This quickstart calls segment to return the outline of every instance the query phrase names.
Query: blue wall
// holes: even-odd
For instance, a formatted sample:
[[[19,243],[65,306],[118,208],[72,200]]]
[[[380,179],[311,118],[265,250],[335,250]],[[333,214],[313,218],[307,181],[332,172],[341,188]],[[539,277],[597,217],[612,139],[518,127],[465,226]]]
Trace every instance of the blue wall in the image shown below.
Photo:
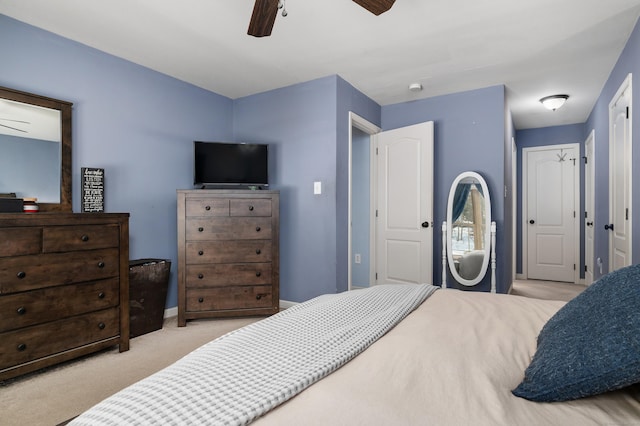
[[[506,291],[510,278],[510,235],[511,211],[502,195],[510,172],[508,153],[513,128],[505,101],[505,88],[500,86],[381,107],[336,75],[235,100],[230,99],[0,15],[0,85],[73,102],[73,175],[73,211],[79,211],[80,167],[105,167],[107,212],[131,212],[131,258],[150,257],[167,258],[174,262],[168,306],[175,306],[177,257],[175,189],[192,188],[192,140],[264,142],[272,144],[270,163],[273,188],[282,192],[281,267],[281,297],[296,302],[318,295],[347,289],[348,189],[348,158],[349,110],[386,130],[431,120],[435,121],[435,163],[434,222],[437,228],[444,219],[449,186],[458,173],[475,169],[486,178],[492,195],[493,219],[498,223],[498,291]],[[579,141],[583,141],[591,127],[596,129],[597,222],[606,223],[608,212],[603,212],[608,198],[607,104],[626,75],[640,68],[640,37],[637,27],[593,110]],[[434,235],[434,284],[441,282],[440,241],[437,231]],[[596,234],[597,255],[607,261],[604,231]],[[634,228],[634,262],[640,259],[640,228]],[[640,223],[640,196],[635,196],[632,210],[636,223]],[[323,194],[313,195],[313,181],[322,181]],[[640,150],[634,149],[634,163],[640,164]],[[633,171],[634,182],[638,182],[639,166]],[[640,84],[635,84],[634,93],[637,100]],[[479,288],[488,290],[488,278]],[[554,129],[538,131],[553,134]],[[635,131],[634,146],[640,133]],[[634,122],[640,112],[633,111]]]
[[[130,212],[130,255],[132,259],[146,257],[169,259],[173,261],[170,287],[167,306],[177,306],[177,277],[176,188],[192,188],[192,140],[229,140],[233,139],[232,124],[233,102],[229,99],[148,69],[0,15],[0,85],[11,88],[73,102],[73,151],[72,155],[73,211],[80,212],[80,167],[99,167],[105,169],[105,211],[110,212]]]
[[[358,287],[368,287],[370,283],[370,274],[371,256],[370,252],[371,202],[371,178],[371,150],[370,135],[354,127],[352,131],[352,225],[351,229],[352,235],[352,256],[350,260],[352,267],[352,285]],[[357,253],[361,258],[360,263],[355,262],[354,258]]]
[[[301,301],[325,293],[347,290],[348,259],[347,255],[348,237],[348,110],[372,121],[379,121],[379,106],[336,75],[307,82],[238,99],[234,103],[234,135],[236,140],[250,142],[259,141],[271,144],[273,153],[270,166],[275,171],[272,175],[272,187],[281,191],[281,253],[280,257],[281,297],[286,300]],[[313,195],[313,184],[316,180],[322,182],[322,195]]]
[[[632,95],[637,102],[640,98],[640,25],[638,22],[626,45],[603,88],[586,123],[537,129],[521,130],[515,135],[518,148],[518,181],[521,189],[521,160],[522,148],[567,143],[580,143],[581,155],[584,155],[584,143],[592,129],[595,135],[595,206],[594,219],[595,225],[594,240],[594,257],[602,259],[603,266],[601,275],[599,268],[594,268],[594,280],[608,272],[609,262],[608,231],[604,230],[604,224],[609,223],[609,125],[608,106],[620,86],[629,73],[633,74],[634,79]],[[640,151],[640,134],[636,123],[640,123],[640,108],[632,108],[632,121],[636,128],[632,135],[632,190],[633,190],[631,211],[632,219],[635,224],[632,230],[632,263],[640,263],[640,180]],[[580,217],[584,217],[584,166],[580,169],[581,183],[581,196]],[[517,271],[522,272],[521,246],[519,242],[518,246]],[[581,249],[580,270],[583,271],[584,259],[584,242],[581,238]],[[521,215],[518,215],[518,241],[521,242]],[[584,223],[581,223],[581,236],[584,232]],[[521,195],[517,201],[521,206]]]
[[[281,191],[281,237],[280,256],[281,298],[292,301],[301,301],[320,294],[336,292],[336,267],[335,258],[336,236],[336,171],[335,167],[336,145],[336,77],[328,77],[239,99],[234,102],[234,134],[237,141],[270,143],[271,188]],[[313,187],[315,181],[322,182],[322,194],[314,196]]]
[[[632,105],[632,158],[633,167],[632,172],[632,204],[630,211],[634,225],[632,231],[632,263],[640,263],[640,109],[637,105],[640,100],[640,23],[637,23],[624,49],[612,71],[585,125],[585,139],[589,132],[593,129],[595,133],[595,148],[596,166],[595,175],[596,209],[594,217],[595,225],[595,257],[603,260],[603,273],[608,272],[609,259],[608,246],[608,231],[604,230],[604,224],[609,223],[609,148],[608,144],[609,136],[609,127],[608,106],[613,97],[629,73],[633,73],[632,94],[634,105]],[[594,268],[596,274],[594,278],[599,277],[598,268]]]
[[[505,95],[503,86],[494,86],[488,88],[387,106],[382,108],[382,129],[387,130],[427,121],[435,121],[434,174],[434,283],[439,285],[441,281],[442,266],[440,261],[442,248],[440,226],[446,218],[447,201],[450,187],[457,175],[464,171],[475,171],[481,174],[487,182],[491,196],[492,208],[492,218],[497,224],[497,257],[498,261],[497,288],[500,293],[508,291],[510,284],[510,255],[505,255],[505,245],[511,246],[510,241],[505,240],[504,224],[505,208],[503,194],[505,182],[504,178],[505,144]],[[485,278],[474,290],[488,291],[490,287],[489,273]],[[454,283],[450,276],[447,283]]]

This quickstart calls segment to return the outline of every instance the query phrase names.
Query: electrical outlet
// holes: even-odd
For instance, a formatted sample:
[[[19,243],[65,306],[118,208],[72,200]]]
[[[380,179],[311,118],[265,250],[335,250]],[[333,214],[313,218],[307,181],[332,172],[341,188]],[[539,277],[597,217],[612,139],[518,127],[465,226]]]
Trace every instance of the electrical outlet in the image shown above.
[[[320,181],[316,181],[315,183],[314,181],[314,195],[318,195],[322,193],[322,188],[321,183]]]

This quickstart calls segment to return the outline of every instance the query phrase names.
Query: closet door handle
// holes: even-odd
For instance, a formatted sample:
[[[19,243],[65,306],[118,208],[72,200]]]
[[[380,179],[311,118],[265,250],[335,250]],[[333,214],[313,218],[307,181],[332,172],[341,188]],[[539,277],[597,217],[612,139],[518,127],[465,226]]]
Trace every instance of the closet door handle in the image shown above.
[[[614,229],[614,224],[607,224],[603,226],[605,230],[609,230],[613,231]]]
[[[532,219],[530,220],[529,221],[530,224],[535,224],[535,220]]]

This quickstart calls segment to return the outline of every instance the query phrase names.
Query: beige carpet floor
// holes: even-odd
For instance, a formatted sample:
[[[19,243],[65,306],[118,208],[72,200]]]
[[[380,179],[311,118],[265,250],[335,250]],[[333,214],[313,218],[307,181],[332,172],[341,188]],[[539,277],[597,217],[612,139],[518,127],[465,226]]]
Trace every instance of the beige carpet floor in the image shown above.
[[[510,294],[517,295],[539,299],[552,300],[569,301],[582,292],[586,288],[584,285],[569,283],[532,280],[517,280],[513,282]]]
[[[116,347],[53,367],[9,380],[0,383],[0,425],[5,426],[21,425],[36,426],[53,426],[74,417],[110,395],[139,380],[169,365],[203,344],[230,331],[254,322],[260,318],[224,319],[189,321],[186,327],[177,327],[177,317],[166,319],[163,329],[131,339],[130,351],[119,353]]]
[[[53,367],[0,383],[0,426],[22,425],[37,426],[55,426],[79,414],[110,395],[139,380],[169,365],[203,344],[232,330],[254,322],[260,318],[217,319],[190,321],[186,327],[177,327],[176,317],[166,320],[163,329],[131,339],[130,351],[119,353],[116,347]],[[585,288],[579,285],[530,281],[518,281],[513,284],[512,294],[529,297],[557,300],[569,300]]]

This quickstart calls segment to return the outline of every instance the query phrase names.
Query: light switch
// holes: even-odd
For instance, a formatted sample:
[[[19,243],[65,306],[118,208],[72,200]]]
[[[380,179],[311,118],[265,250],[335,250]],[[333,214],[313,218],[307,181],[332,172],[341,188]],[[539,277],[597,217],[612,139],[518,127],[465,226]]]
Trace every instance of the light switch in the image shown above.
[[[314,181],[314,195],[317,195],[322,193],[321,183],[320,181],[316,181],[315,183]]]

